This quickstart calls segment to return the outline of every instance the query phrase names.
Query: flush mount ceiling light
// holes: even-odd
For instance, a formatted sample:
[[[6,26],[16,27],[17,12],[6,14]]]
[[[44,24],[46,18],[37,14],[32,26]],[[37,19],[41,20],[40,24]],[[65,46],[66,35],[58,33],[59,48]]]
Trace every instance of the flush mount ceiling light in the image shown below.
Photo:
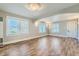
[[[32,11],[37,11],[42,9],[43,8],[43,4],[39,3],[27,3],[29,4],[25,5],[26,8]]]

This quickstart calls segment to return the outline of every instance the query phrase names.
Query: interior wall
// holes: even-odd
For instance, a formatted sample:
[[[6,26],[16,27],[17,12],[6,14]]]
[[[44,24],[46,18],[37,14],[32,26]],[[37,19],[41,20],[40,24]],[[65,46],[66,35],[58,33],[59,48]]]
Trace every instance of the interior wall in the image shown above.
[[[52,34],[56,36],[65,36],[66,34],[66,24],[63,20],[63,22],[54,22],[59,24],[59,32],[57,33],[52,33],[52,31],[51,33],[52,29],[50,29],[50,34]],[[53,24],[54,24],[52,21],[52,26],[53,28]]]
[[[41,36],[47,35],[48,33],[53,35],[66,36],[68,37],[66,33],[67,30],[65,26],[66,26],[66,23],[64,22],[61,24],[60,22],[60,32],[58,33],[52,33],[51,31],[51,27],[48,32],[44,33],[39,33],[38,27],[36,26],[35,25],[35,21],[31,20],[29,20],[30,22],[30,31],[29,29],[30,33],[28,34],[24,34],[16,36],[6,36],[5,32],[6,34],[6,16],[12,16],[25,19],[27,18],[22,17],[18,15],[18,16],[14,14],[7,13],[0,11],[0,16],[3,17],[3,23],[4,21],[3,28],[4,28],[3,31],[4,40],[4,44],[11,43],[18,41],[21,41],[30,39]],[[79,24],[78,25],[78,35],[79,33]],[[79,39],[79,34],[78,37]],[[79,22],[79,20],[77,21]]]
[[[13,36],[6,36],[6,16],[13,16],[14,17],[26,19],[27,18],[22,17],[18,15],[18,16],[15,14],[6,13],[1,11],[0,12],[0,17],[3,17],[4,21],[3,27],[4,29],[3,30],[3,34],[4,38],[3,43],[6,44],[12,43],[16,42],[30,39],[42,36],[46,35],[48,33],[39,33],[38,29],[35,25],[34,23],[36,23],[32,20],[28,19],[30,21],[29,25],[30,27],[29,34],[25,34]],[[15,17],[15,15],[16,15],[16,16]]]
[[[51,32],[53,30],[51,29],[50,28],[50,34],[54,36],[67,36],[66,33],[67,27],[66,29],[66,24],[63,20],[63,22],[55,22],[59,24],[59,31],[60,32],[56,33]],[[54,23],[52,21],[52,27]]]
[[[74,20],[61,21],[57,23],[59,23],[59,33],[55,33],[51,32],[51,28],[50,30],[50,34],[54,36],[59,36],[68,37],[77,38],[77,22],[75,18]],[[69,27],[69,24],[67,28],[67,26],[68,22],[71,22],[72,24],[71,23]],[[73,22],[71,21],[75,21],[75,25]],[[54,23],[53,22],[53,24],[54,24]],[[53,26],[53,25],[52,24],[52,26]],[[74,26],[75,26],[75,27],[74,28]],[[70,29],[67,29],[68,28]]]

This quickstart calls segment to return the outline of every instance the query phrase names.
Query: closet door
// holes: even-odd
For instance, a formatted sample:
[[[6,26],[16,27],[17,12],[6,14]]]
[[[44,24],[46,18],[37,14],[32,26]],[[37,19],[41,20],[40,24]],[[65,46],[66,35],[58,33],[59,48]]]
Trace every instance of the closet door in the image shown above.
[[[67,24],[67,36],[70,37],[75,37],[73,38],[77,37],[77,21],[75,20],[73,21],[68,21]]]
[[[2,47],[3,41],[3,19],[4,18],[0,17],[0,47]]]
[[[78,18],[78,23],[77,28],[78,32],[77,35],[79,41],[79,20]]]

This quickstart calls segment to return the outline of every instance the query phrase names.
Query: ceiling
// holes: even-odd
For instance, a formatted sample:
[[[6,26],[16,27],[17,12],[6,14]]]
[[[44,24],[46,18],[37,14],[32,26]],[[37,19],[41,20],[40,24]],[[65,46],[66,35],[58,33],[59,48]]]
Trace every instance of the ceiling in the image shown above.
[[[1,10],[15,14],[23,16],[28,18],[35,19],[39,19],[50,16],[60,11],[61,10],[66,9],[64,8],[69,8],[71,6],[76,5],[76,3],[41,3],[45,6],[44,7],[42,10],[38,11],[31,11],[24,7],[24,5],[28,4],[26,3],[27,4],[21,3],[23,4],[19,3],[15,4],[13,3],[9,4],[11,3],[6,4],[8,3],[2,4],[4,3],[0,3],[0,10]]]
[[[43,18],[37,21],[39,21],[50,22],[51,23],[52,22],[63,21],[73,19],[77,20],[75,19],[79,18],[79,13],[63,13],[65,14],[60,14],[48,17],[44,18]]]

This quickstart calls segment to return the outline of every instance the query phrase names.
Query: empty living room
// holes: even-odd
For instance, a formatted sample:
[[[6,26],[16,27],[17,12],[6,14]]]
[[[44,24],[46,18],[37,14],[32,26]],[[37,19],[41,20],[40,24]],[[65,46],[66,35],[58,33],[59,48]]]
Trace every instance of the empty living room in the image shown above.
[[[79,3],[0,3],[0,56],[79,56]]]

